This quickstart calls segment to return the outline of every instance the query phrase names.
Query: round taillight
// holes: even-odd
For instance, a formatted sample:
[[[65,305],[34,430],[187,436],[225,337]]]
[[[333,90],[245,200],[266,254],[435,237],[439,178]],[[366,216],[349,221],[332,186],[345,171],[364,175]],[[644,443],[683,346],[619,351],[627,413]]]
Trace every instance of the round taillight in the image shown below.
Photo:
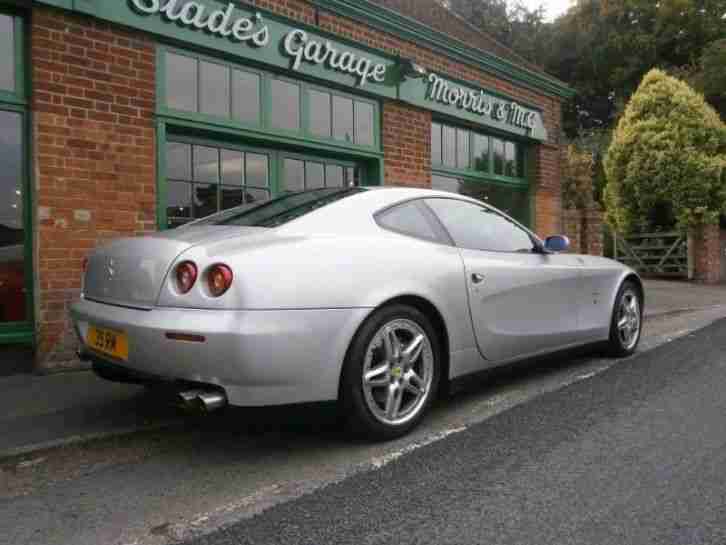
[[[230,287],[233,280],[233,272],[229,267],[223,264],[218,264],[211,266],[207,273],[207,282],[210,293],[214,297],[221,297]]]
[[[188,293],[192,288],[196,282],[198,273],[196,265],[192,262],[186,261],[177,266],[176,273],[177,289],[183,294]]]

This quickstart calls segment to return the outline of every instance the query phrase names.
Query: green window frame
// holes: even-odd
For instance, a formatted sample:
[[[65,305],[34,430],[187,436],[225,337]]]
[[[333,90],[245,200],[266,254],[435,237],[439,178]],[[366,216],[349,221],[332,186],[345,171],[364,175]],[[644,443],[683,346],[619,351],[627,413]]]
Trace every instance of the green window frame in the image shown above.
[[[455,176],[463,176],[484,181],[493,181],[525,186],[529,185],[527,173],[527,146],[522,142],[508,137],[470,129],[434,119],[431,125],[431,161],[432,171]],[[478,152],[485,150],[485,154]]]
[[[10,62],[13,71],[10,77],[11,84],[5,88],[0,88],[0,110],[17,114],[21,117],[22,137],[22,165],[21,176],[24,182],[22,187],[24,263],[25,298],[26,308],[25,315],[26,319],[22,322],[14,322],[0,323],[0,344],[34,344],[34,288],[33,229],[33,194],[32,171],[30,167],[31,145],[31,125],[28,110],[28,89],[26,66],[27,51],[25,27],[25,21],[21,14],[9,8],[0,9],[0,17],[9,22],[10,36],[4,32],[9,44],[3,44],[3,48],[11,45]]]
[[[259,131],[273,137],[293,138],[301,141],[370,152],[381,152],[380,119],[380,101],[309,83],[303,79],[292,78],[284,74],[271,72],[186,50],[165,45],[159,47],[157,55],[158,73],[157,82],[158,112],[161,116],[221,126],[229,128]],[[194,72],[195,85],[187,98],[194,101],[194,108],[173,107],[168,104],[168,78],[172,76],[168,66],[170,56],[179,57],[195,63],[196,68]],[[273,122],[273,83],[278,81],[298,87],[299,103],[296,108],[300,115],[294,124],[297,128],[275,126]],[[212,66],[226,70],[227,105],[222,107],[219,115],[204,113],[202,73],[202,66]],[[236,104],[235,77],[238,73],[258,77],[257,97],[259,108],[259,114],[256,119],[237,117],[240,107]],[[353,123],[350,138],[335,138],[335,117],[333,110],[336,101],[352,101],[353,109],[351,114]],[[331,129],[328,134],[322,134],[316,127],[311,116],[313,109],[313,97],[322,93],[330,95],[330,115]],[[362,112],[373,114],[362,119]]]

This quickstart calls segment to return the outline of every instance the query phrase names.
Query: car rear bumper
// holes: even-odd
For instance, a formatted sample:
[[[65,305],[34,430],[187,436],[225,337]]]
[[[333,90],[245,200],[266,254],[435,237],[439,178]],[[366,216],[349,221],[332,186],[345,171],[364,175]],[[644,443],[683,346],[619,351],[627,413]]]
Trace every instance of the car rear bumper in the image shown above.
[[[371,308],[256,311],[228,311],[161,308],[138,310],[82,300],[71,305],[71,316],[84,350],[91,354],[94,360],[105,360],[133,374],[215,385],[224,389],[231,404],[247,406],[275,405],[336,400],[343,360],[350,341]],[[88,346],[89,325],[125,333],[128,338],[128,361],[123,361],[100,354]],[[203,343],[167,339],[167,333],[179,333],[204,337]]]

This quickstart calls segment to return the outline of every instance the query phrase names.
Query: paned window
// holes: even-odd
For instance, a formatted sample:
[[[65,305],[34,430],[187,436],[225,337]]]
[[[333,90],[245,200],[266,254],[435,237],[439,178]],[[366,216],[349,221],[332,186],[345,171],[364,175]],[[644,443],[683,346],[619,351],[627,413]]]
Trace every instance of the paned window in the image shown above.
[[[282,184],[281,191],[299,191],[324,188],[349,187],[356,185],[356,168],[321,160],[310,160],[294,157],[285,157],[283,161]]]
[[[284,131],[321,139],[334,140],[348,145],[372,148],[379,146],[378,104],[374,101],[337,93],[299,81],[291,81],[271,74],[201,57],[189,52],[170,50],[163,54],[164,93],[161,104],[177,115],[191,113],[277,131]],[[0,58],[0,89],[3,83],[3,60]],[[0,45],[9,38],[4,34],[0,34]]]
[[[269,176],[269,159],[268,155],[214,146],[198,145],[182,142],[169,141],[166,147],[167,179],[167,218],[169,227],[173,227],[237,206],[270,199]]]
[[[0,90],[14,92],[16,88],[16,69],[15,65],[16,59],[15,43],[14,18],[10,16],[0,14]]]
[[[431,159],[433,168],[442,167],[448,169],[467,170],[484,175],[492,174],[498,176],[523,180],[526,176],[524,165],[524,149],[521,144],[499,138],[487,136],[464,128],[460,128],[438,123],[432,123],[431,134]]]

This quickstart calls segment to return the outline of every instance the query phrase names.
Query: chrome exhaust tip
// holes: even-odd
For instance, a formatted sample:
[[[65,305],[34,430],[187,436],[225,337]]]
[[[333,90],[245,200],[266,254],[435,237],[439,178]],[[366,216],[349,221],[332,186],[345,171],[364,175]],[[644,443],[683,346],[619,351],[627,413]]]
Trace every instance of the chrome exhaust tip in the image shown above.
[[[226,395],[223,391],[194,389],[195,390],[183,391],[178,393],[178,399],[182,408],[198,413],[207,414],[224,408],[228,403]]]

